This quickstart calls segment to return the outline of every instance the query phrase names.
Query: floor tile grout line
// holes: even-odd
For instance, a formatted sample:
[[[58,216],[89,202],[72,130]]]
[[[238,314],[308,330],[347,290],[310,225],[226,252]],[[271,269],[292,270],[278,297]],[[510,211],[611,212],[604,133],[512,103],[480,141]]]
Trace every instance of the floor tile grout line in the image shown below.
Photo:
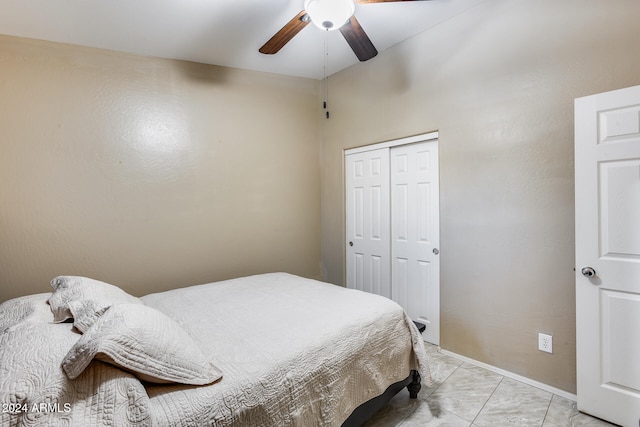
[[[417,405],[415,409],[408,414],[401,420],[399,424],[396,425],[396,427],[400,427],[407,422],[408,418],[412,415],[418,410],[420,405],[426,403],[426,400],[419,405]]]
[[[463,363],[460,363],[462,364],[456,366],[446,377],[446,378],[442,380],[438,386],[433,389],[429,395],[430,396],[436,392],[441,386],[445,384],[458,369],[462,367]]]
[[[425,398],[422,404],[428,404],[427,398],[428,399],[441,387],[447,382],[450,378],[464,363],[460,363],[435,387],[430,392]],[[404,418],[396,427],[400,427],[407,422],[408,418],[416,412],[419,408],[419,406]],[[459,417],[459,415],[452,412],[451,413]],[[440,353],[439,350],[438,348],[438,353]]]
[[[471,422],[472,427],[473,426],[478,418],[482,411],[486,406],[489,401],[493,396],[500,385],[503,381],[505,377],[501,376],[500,380],[493,390],[489,397],[487,399],[482,406],[474,418]]]
[[[397,424],[396,423],[396,427],[401,427],[408,419],[410,417],[419,409],[422,404],[427,404],[427,400],[426,400],[433,392],[426,396],[424,400],[420,399],[419,393],[417,399],[422,400],[418,405],[417,404],[415,409],[408,414]]]
[[[548,406],[542,421],[541,427],[544,426],[546,420],[549,413],[552,402],[555,395],[552,392],[549,402]]]
[[[451,372],[448,376],[434,388],[430,392],[426,397],[425,395],[425,401],[435,393],[438,389],[444,385],[447,380],[459,369],[461,365],[457,365]]]
[[[500,375],[500,380],[493,390],[491,394],[484,403],[474,418],[471,422],[469,427],[473,426],[475,421],[495,392],[500,384],[501,384],[505,377],[506,376]],[[430,396],[432,395],[442,386],[449,380],[451,376],[461,368],[464,369],[465,361],[456,366],[449,374],[429,395]],[[454,412],[450,412],[453,414],[468,422],[465,418]],[[399,427],[407,420],[406,419],[397,427]],[[476,366],[471,364],[470,364],[470,366]]]
[[[416,412],[422,404],[428,404],[427,399],[433,395],[451,376],[462,364],[462,363],[456,367],[444,380],[431,390],[429,394],[425,396],[423,400],[420,405],[417,405],[415,409],[405,416],[395,427],[400,427],[407,422],[408,418]],[[432,377],[432,384],[435,384]],[[420,399],[420,396],[417,397]],[[439,348],[438,351],[439,354]]]

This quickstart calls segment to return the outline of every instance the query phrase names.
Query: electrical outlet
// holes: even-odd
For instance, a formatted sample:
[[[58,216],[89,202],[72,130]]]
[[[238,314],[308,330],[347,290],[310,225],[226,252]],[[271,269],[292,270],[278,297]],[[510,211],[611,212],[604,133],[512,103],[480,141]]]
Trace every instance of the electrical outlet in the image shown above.
[[[549,353],[553,353],[552,348],[552,336],[547,334],[542,333],[538,333],[538,349],[541,351]]]

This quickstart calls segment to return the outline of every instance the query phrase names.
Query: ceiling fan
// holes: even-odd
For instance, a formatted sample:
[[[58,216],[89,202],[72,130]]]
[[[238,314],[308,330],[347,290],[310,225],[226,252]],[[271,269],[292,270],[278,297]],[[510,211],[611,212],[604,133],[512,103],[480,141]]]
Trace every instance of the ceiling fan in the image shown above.
[[[304,10],[300,12],[262,46],[258,51],[264,54],[275,54],[296,35],[311,22],[320,28],[327,31],[339,29],[342,34],[360,61],[366,61],[376,56],[378,52],[354,15],[355,9],[355,3],[362,4],[405,1],[420,1],[418,0],[354,0],[334,0],[304,0]]]

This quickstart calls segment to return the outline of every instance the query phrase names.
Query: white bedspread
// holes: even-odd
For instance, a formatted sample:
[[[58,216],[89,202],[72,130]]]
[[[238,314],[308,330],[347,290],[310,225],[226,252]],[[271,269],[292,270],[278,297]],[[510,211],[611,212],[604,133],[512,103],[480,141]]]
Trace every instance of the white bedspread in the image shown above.
[[[207,386],[184,386],[176,385],[146,386],[154,422],[161,426],[339,426],[357,406],[382,393],[391,384],[407,377],[411,369],[418,369],[425,385],[431,381],[422,339],[415,327],[397,304],[385,298],[283,273],[274,273],[179,289],[142,297],[144,303],[165,313],[182,325],[202,346],[224,375],[220,382]]]
[[[53,323],[53,315],[46,301],[51,293],[26,296],[8,301],[0,305],[0,421],[0,426],[151,426],[152,421],[149,411],[149,400],[141,382],[129,373],[95,360],[76,380],[69,380],[60,366],[62,359],[81,335],[72,330],[72,323]]]

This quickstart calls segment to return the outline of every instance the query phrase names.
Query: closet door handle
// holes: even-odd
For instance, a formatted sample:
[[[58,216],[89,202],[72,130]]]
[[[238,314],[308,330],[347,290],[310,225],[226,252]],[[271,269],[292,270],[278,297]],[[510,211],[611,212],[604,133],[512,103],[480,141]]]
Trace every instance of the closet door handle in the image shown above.
[[[437,255],[439,254],[439,250],[438,248],[434,248],[433,251],[434,254]]]
[[[353,242],[351,240],[349,243],[350,248],[351,247],[353,246]]]
[[[592,267],[586,266],[588,267],[583,267],[581,270],[581,272],[584,276],[588,278],[592,278],[596,276],[596,271]]]

